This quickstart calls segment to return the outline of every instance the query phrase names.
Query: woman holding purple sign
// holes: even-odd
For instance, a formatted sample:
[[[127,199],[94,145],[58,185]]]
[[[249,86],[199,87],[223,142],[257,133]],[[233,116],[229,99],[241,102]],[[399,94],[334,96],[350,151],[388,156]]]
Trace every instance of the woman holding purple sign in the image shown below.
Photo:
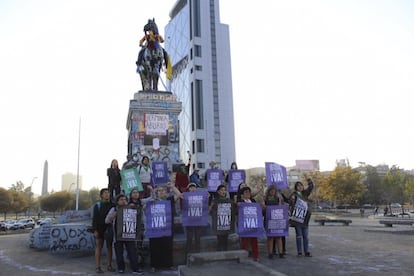
[[[299,181],[296,182],[294,187],[295,191],[291,194],[289,198],[290,212],[290,222],[295,228],[296,235],[297,255],[302,257],[302,243],[303,245],[303,249],[306,257],[311,257],[308,246],[309,242],[308,238],[309,224],[311,213],[310,206],[308,206],[308,198],[312,191],[314,187],[314,185],[311,179],[307,178],[308,187],[305,190],[303,183]]]
[[[150,253],[151,265],[151,271],[154,272],[158,269],[168,268],[173,270],[173,224],[172,222],[170,232],[172,235],[153,238],[149,238]],[[164,201],[170,201],[171,205],[171,209],[174,211],[175,203],[178,199],[182,197],[181,193],[175,186],[173,182],[169,182],[166,186],[160,186],[155,189],[156,196],[155,200]],[[174,220],[174,213],[175,212],[171,211],[169,215],[170,215],[171,222],[175,221]],[[173,191],[173,195],[168,195],[167,188],[171,189]]]
[[[278,193],[276,186],[272,185],[270,186],[269,186],[265,194],[264,202],[265,206],[280,205],[282,205],[284,201],[282,196]],[[276,243],[276,245],[279,253],[279,258],[284,258],[282,236],[268,236],[267,239],[268,258],[271,259],[273,258],[274,247]],[[266,217],[266,207],[264,210],[264,214]],[[266,225],[267,229],[268,225]]]
[[[186,232],[186,252],[189,253],[193,252],[197,253],[200,252],[201,242],[201,234],[203,226],[185,226]],[[192,193],[197,191],[197,187],[196,184],[192,182],[188,184],[187,191]],[[193,244],[193,240],[194,238],[194,242]]]
[[[244,250],[249,251],[249,244],[251,245],[252,251],[252,256],[254,261],[258,261],[259,254],[258,245],[258,238],[256,237],[241,237],[241,245]],[[251,190],[249,187],[245,187],[241,189],[241,198],[238,202],[238,204],[241,203],[256,203],[255,199],[251,198]]]

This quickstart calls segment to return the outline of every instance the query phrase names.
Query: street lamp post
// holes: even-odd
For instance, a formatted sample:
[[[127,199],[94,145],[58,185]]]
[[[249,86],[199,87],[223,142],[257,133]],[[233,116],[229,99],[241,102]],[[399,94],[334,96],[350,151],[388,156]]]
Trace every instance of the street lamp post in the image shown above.
[[[33,194],[32,190],[32,186],[34,182],[37,178],[38,177],[33,177],[30,185],[30,191],[29,198],[29,202],[28,213],[30,217],[30,207],[32,203],[32,194]]]

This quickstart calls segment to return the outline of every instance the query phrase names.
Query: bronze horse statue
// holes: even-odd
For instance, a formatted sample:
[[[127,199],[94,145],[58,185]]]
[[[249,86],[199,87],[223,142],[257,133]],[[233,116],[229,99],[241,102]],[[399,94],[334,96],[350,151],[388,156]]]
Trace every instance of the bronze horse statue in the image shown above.
[[[137,69],[137,73],[139,73],[141,78],[142,87],[143,91],[158,90],[158,81],[160,76],[160,72],[164,63],[167,70],[167,78],[171,79],[171,63],[168,55],[166,51],[161,47],[160,43],[164,42],[164,40],[158,32],[158,28],[154,20],[149,19],[147,24],[144,27],[144,31],[145,35],[140,41],[140,45],[142,48],[139,53],[137,63],[136,61]]]

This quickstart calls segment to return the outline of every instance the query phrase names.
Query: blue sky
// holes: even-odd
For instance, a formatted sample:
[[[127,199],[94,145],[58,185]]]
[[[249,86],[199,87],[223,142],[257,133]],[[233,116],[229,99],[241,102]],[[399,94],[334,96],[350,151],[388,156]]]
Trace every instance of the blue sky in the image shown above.
[[[292,166],[297,159],[319,159],[322,171],[334,169],[336,160],[347,158],[354,167],[363,162],[373,165],[385,163],[413,170],[413,135],[410,97],[414,89],[414,48],[413,5],[411,1],[272,1],[258,0],[254,2],[223,0],[219,2],[221,22],[229,25],[230,31],[236,138],[237,162],[240,168],[263,166],[266,161]],[[29,186],[35,176],[34,192],[40,193],[43,163],[49,161],[49,189],[60,190],[61,174],[68,172],[77,173],[78,119],[82,117],[80,167],[85,188],[107,186],[106,169],[113,158],[124,161],[127,147],[126,121],[129,101],[140,88],[139,78],[135,71],[135,62],[143,26],[149,18],[155,17],[161,32],[169,19],[168,14],[176,0],[133,1],[87,1],[39,0],[13,1],[3,0],[0,4],[0,123],[2,127],[0,148],[3,171],[0,178],[0,187],[7,187],[19,180]]]

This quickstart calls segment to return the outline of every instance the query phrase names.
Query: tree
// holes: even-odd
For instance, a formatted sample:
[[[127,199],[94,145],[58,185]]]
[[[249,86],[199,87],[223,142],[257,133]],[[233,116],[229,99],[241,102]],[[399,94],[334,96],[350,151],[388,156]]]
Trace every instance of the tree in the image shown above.
[[[349,165],[345,167],[341,166],[337,166],[331,174],[327,178],[326,183],[323,183],[323,187],[321,187],[322,193],[332,201],[337,202],[337,204],[349,203],[350,204],[358,204],[362,196],[366,189],[362,182],[362,175],[358,171],[354,171]]]
[[[58,211],[62,212],[63,211],[71,209],[73,205],[74,200],[74,196],[68,192],[66,191],[60,191],[62,192],[58,192],[42,197],[40,200],[40,206],[42,210],[46,211],[51,212],[54,214]]]
[[[406,177],[402,170],[397,167],[398,166],[393,166],[387,173],[384,177],[382,182],[382,186],[384,190],[385,202],[390,203],[395,202],[404,203],[404,197],[405,181]]]
[[[303,179],[303,183],[306,183],[306,179],[309,177],[311,178],[314,184],[315,185],[314,190],[311,194],[310,198],[314,199],[315,203],[318,207],[321,201],[325,201],[329,200],[329,198],[324,196],[323,191],[322,193],[321,188],[326,181],[326,177],[319,171],[313,171],[302,175]]]
[[[17,218],[18,213],[20,213],[27,210],[28,206],[29,206],[29,202],[26,196],[23,192],[18,192],[14,190],[10,190],[11,195],[12,197],[12,201],[10,207],[11,211],[15,213]]]
[[[5,221],[7,217],[7,213],[11,211],[12,196],[10,191],[9,193],[9,191],[5,189],[0,187],[0,213],[4,213],[4,219]]]
[[[18,192],[23,192],[24,190],[24,185],[21,181],[17,181],[16,184],[12,184],[12,188],[11,186],[10,190]]]
[[[411,176],[407,176],[407,180],[405,184],[404,195],[407,200],[410,204],[414,204],[414,176],[410,175]]]
[[[381,183],[381,178],[378,173],[376,168],[372,166],[367,166],[366,169],[366,177],[364,181],[364,183],[367,187],[367,191],[364,196],[363,201],[365,203],[369,203],[377,205],[380,204],[384,203],[384,191],[383,187]]]

